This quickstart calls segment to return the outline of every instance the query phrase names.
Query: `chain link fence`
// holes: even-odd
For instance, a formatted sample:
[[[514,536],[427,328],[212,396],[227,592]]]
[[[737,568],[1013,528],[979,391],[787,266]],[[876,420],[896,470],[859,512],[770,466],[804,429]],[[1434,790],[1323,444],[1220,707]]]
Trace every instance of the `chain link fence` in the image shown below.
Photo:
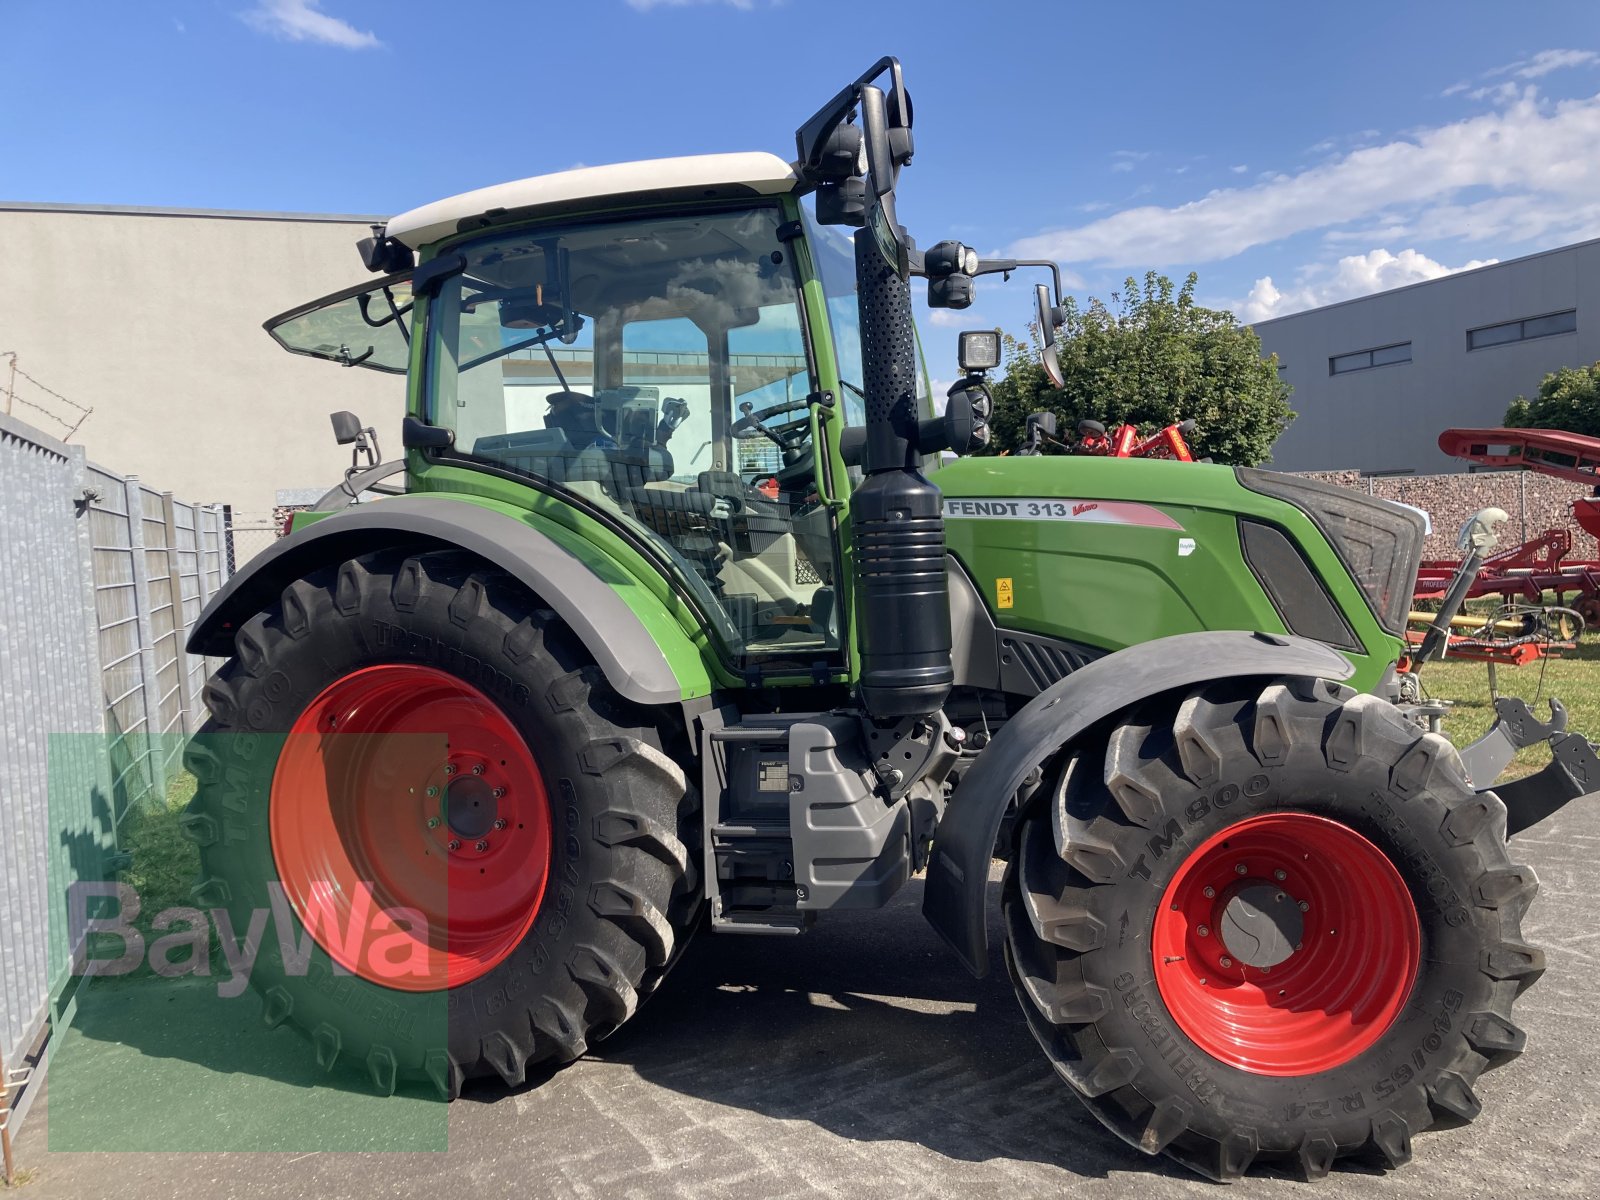
[[[227,548],[231,570],[238,570],[258,554],[268,549],[284,534],[284,519],[271,513],[242,513],[224,505],[224,518]]]

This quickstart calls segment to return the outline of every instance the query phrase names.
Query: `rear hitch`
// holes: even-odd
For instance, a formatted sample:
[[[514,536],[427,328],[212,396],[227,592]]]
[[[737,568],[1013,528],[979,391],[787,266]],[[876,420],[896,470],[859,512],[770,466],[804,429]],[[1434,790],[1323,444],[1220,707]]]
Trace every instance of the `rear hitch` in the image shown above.
[[[1507,837],[1519,833],[1542,821],[1573,800],[1600,790],[1600,759],[1593,746],[1583,735],[1566,732],[1567,712],[1560,699],[1550,698],[1550,720],[1541,722],[1521,698],[1501,696],[1494,701],[1496,720],[1485,734],[1459,751],[1461,760],[1474,787],[1479,791],[1493,790],[1507,808]],[[1553,760],[1538,773],[1496,786],[1494,781],[1520,749],[1544,741],[1550,744]]]
[[[1498,786],[1493,789],[1507,809],[1507,836],[1518,834],[1550,816],[1574,799],[1594,794],[1600,787],[1600,756],[1596,755],[1594,746],[1580,734],[1559,733],[1549,739],[1552,750],[1552,761],[1536,774]]]
[[[1522,699],[1514,697],[1499,697],[1494,700],[1496,719],[1488,731],[1471,744],[1461,748],[1460,755],[1470,781],[1481,790],[1491,785],[1511,761],[1517,750],[1566,732],[1567,712],[1561,701],[1553,697],[1548,702],[1552,715],[1548,722],[1541,722]]]

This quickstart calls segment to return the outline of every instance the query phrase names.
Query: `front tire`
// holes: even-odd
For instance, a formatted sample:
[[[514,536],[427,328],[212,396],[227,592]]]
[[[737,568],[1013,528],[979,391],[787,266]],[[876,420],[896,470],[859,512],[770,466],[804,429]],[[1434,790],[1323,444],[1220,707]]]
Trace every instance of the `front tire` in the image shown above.
[[[235,654],[205,689],[212,718],[185,759],[199,784],[183,826],[201,850],[200,904],[225,909],[240,934],[265,911],[273,920],[249,983],[262,995],[267,1024],[290,1023],[310,1036],[322,1067],[354,1063],[386,1094],[407,1081],[428,1081],[448,1100],[473,1075],[494,1075],[517,1087],[534,1064],[569,1061],[630,1018],[672,965],[699,920],[700,894],[693,855],[699,799],[649,712],[619,699],[570,630],[509,577],[459,552],[371,554],[295,581],[272,608],[238,629]]]
[[[1057,761],[1053,780],[1023,815],[1003,889],[1007,963],[1031,1029],[1056,1068],[1107,1126],[1145,1153],[1164,1153],[1213,1180],[1238,1178],[1255,1162],[1285,1162],[1318,1179],[1344,1156],[1363,1155],[1393,1168],[1410,1159],[1412,1136],[1433,1125],[1469,1122],[1480,1110],[1473,1086],[1482,1072],[1520,1053],[1525,1035],[1511,1020],[1512,1001],[1543,972],[1544,955],[1521,940],[1520,921],[1538,886],[1532,871],[1507,859],[1504,808],[1493,795],[1472,792],[1454,749],[1438,735],[1421,734],[1384,701],[1321,681],[1294,680],[1266,685],[1214,685],[1179,701],[1156,701]]]

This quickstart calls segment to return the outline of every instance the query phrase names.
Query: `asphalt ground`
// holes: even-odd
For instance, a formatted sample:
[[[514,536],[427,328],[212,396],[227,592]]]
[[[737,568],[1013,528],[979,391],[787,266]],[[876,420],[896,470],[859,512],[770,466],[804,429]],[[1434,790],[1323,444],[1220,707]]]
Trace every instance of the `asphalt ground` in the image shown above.
[[[161,992],[105,989],[63,1040],[46,1089],[18,1140],[18,1162],[33,1175],[17,1194],[29,1197],[317,1197],[627,1197],[1138,1196],[1143,1200],[1214,1193],[1217,1187],[1133,1151],[1099,1127],[1055,1077],[1026,1031],[1002,968],[979,982],[967,976],[920,917],[921,884],[912,883],[885,912],[834,916],[801,938],[702,937],[641,1015],[588,1057],[518,1092],[479,1088],[449,1107],[417,1097],[371,1098],[357,1079],[322,1075],[295,1034],[249,1022],[223,1029],[193,980]],[[1484,1113],[1471,1127],[1418,1137],[1414,1162],[1394,1173],[1347,1165],[1316,1186],[1260,1171],[1233,1186],[1231,1196],[1410,1197],[1600,1196],[1600,866],[1600,802],[1566,811],[1513,843],[1543,884],[1524,931],[1549,954],[1547,975],[1518,1002],[1517,1019],[1529,1032],[1527,1053],[1480,1082]],[[282,1145],[278,1152],[83,1152],[62,1146]],[[385,1153],[316,1146],[383,1145]]]

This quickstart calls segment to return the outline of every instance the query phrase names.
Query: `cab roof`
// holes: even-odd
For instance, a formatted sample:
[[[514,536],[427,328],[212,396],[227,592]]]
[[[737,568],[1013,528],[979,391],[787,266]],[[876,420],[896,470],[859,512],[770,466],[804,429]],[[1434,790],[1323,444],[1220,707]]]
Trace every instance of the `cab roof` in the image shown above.
[[[705,199],[752,195],[777,195],[793,191],[801,183],[792,165],[766,151],[667,158],[580,168],[480,188],[427,204],[394,217],[387,224],[386,233],[414,250],[481,223],[488,224],[509,215],[530,217],[593,207],[596,200],[615,202],[626,198]]]

